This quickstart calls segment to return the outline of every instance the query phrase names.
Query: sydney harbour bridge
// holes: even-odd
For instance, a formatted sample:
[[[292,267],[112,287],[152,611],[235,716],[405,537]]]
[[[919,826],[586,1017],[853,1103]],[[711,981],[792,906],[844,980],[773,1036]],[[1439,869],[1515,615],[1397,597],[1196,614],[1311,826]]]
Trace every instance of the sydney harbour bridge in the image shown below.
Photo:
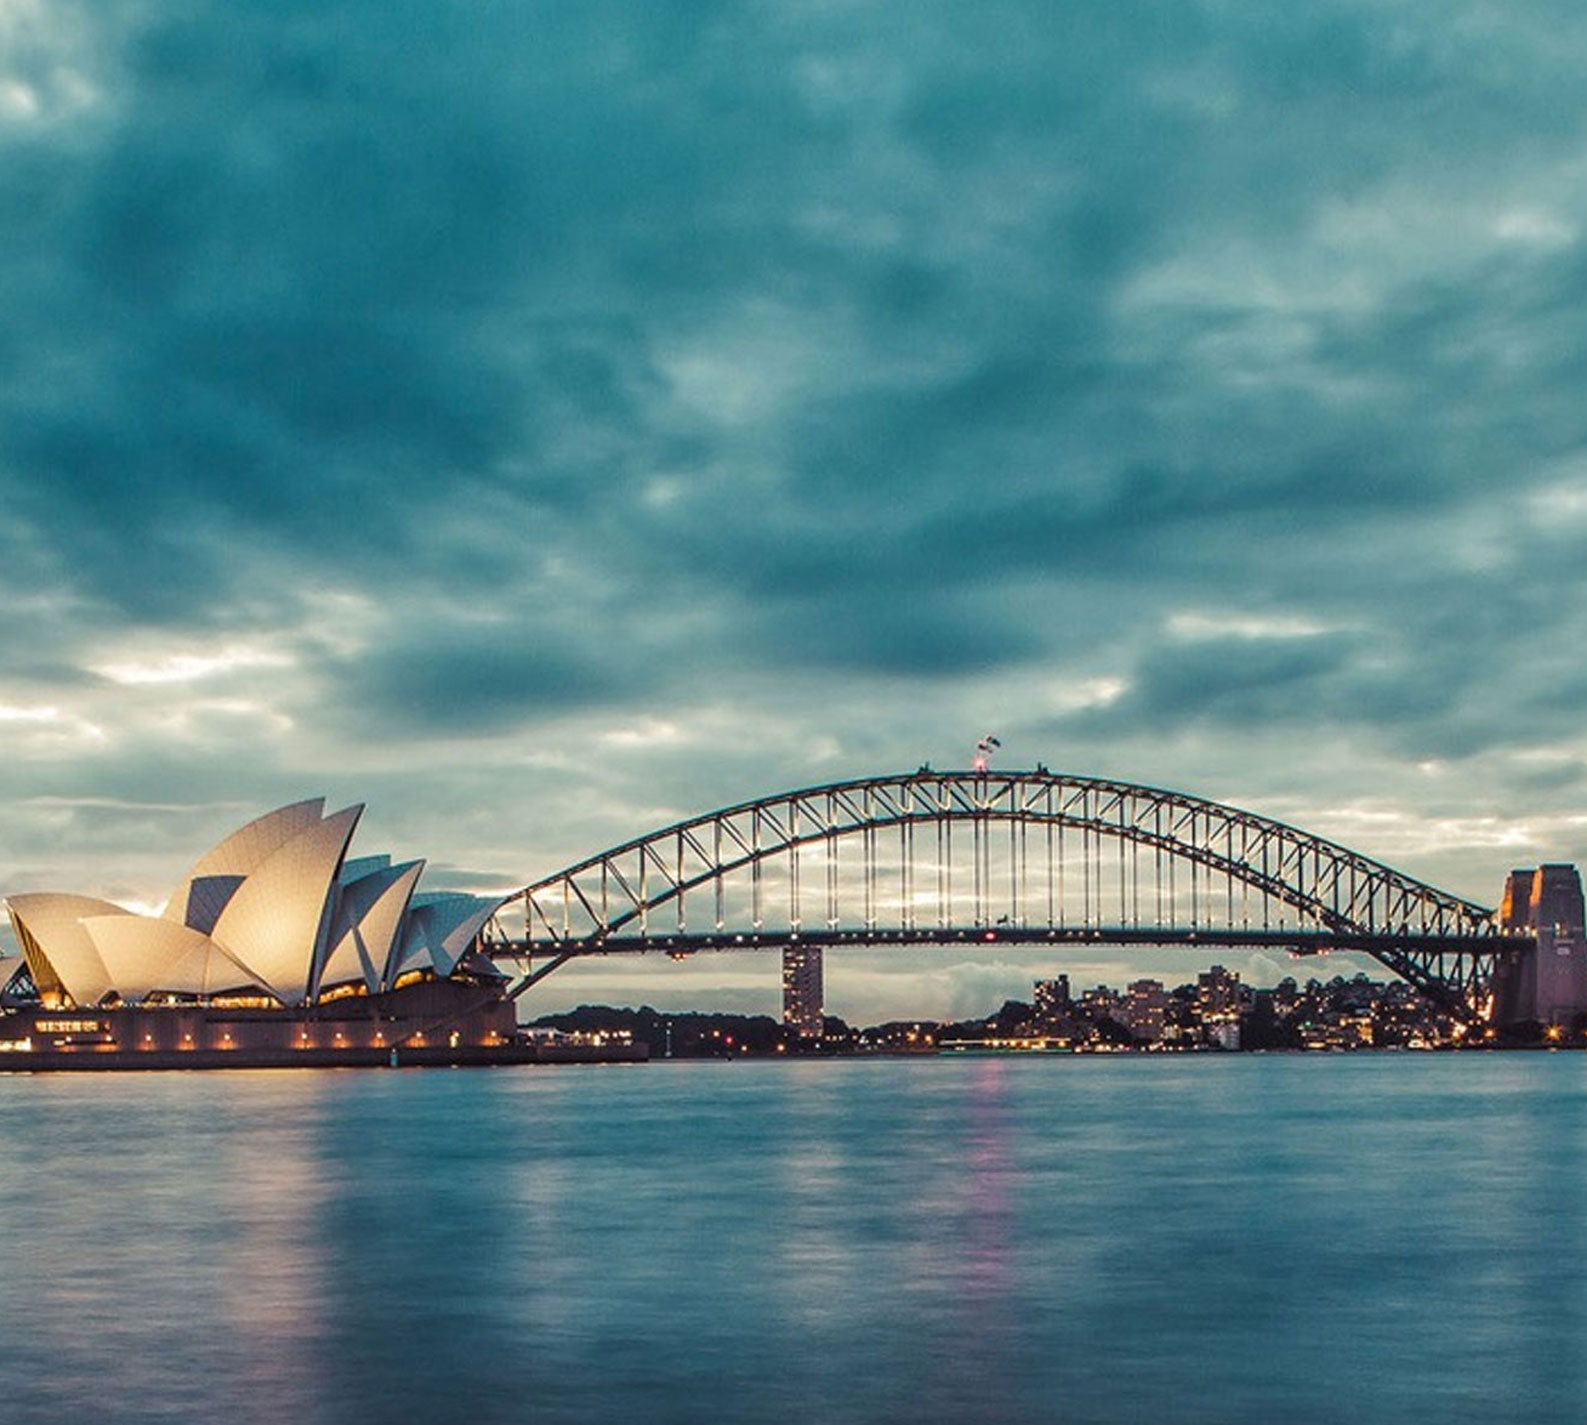
[[[924,766],[914,773],[856,779],[782,793],[696,816],[615,846],[522,889],[506,902],[485,934],[487,953],[522,966],[517,995],[576,957],[651,952],[683,957],[701,951],[982,944],[1249,947],[1306,955],[1333,950],[1363,951],[1445,1009],[1470,1022],[1538,1018],[1587,1008],[1578,880],[1573,910],[1542,904],[1515,872],[1499,911],[1445,892],[1348,848],[1263,816],[1191,795],[1113,780],[1048,772],[934,771]]]

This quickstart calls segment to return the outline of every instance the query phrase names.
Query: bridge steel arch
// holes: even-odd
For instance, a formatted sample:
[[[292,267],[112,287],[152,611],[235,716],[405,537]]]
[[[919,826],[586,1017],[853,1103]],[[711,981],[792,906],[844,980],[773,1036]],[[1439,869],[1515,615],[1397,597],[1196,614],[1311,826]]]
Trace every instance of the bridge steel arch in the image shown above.
[[[1355,851],[1267,817],[1183,793],[1118,781],[1049,772],[937,772],[925,767],[914,773],[837,782],[741,803],[652,831],[528,886],[508,899],[486,936],[487,953],[528,963],[515,995],[576,956],[653,950],[681,956],[703,950],[812,946],[937,944],[976,940],[1027,944],[1128,943],[1265,946],[1302,953],[1339,949],[1362,950],[1457,1015],[1476,1021],[1488,1015],[1497,964],[1534,946],[1529,936],[1501,933],[1492,910],[1430,886]]]

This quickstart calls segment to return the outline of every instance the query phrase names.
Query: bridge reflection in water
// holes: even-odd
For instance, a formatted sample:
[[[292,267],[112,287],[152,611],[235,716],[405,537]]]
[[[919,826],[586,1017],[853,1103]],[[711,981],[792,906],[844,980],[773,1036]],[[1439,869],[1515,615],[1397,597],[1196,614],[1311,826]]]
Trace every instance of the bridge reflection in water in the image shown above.
[[[1587,965],[1579,880],[1571,867],[1545,867],[1532,890],[1533,871],[1514,872],[1500,912],[1457,897],[1338,844],[1257,814],[1182,793],[1116,781],[1048,772],[936,772],[924,766],[916,773],[846,781],[784,793],[701,815],[624,843],[524,888],[505,903],[486,935],[488,953],[528,965],[515,995],[576,957],[601,954],[971,943],[1250,946],[1309,953],[1338,949],[1365,952],[1448,1010],[1472,1022],[1563,1018],[1587,1009]]]

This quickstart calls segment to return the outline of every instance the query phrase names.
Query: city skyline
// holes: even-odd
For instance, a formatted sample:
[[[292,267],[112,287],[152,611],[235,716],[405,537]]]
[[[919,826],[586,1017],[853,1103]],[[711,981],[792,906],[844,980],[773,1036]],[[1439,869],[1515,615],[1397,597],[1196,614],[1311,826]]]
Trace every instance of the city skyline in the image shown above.
[[[0,261],[11,359],[0,366],[1,895],[65,886],[151,912],[197,846],[267,808],[310,796],[371,804],[368,835],[462,889],[505,891],[678,818],[817,781],[969,763],[990,732],[994,768],[1046,766],[1184,790],[1279,818],[1490,906],[1513,867],[1584,860],[1587,441],[1574,338],[1587,308],[1579,15],[1543,8],[1124,9],[793,4],[775,13],[593,4],[566,16],[327,3],[289,14],[34,1],[0,14]],[[1195,974],[1185,952],[1053,956],[829,953],[826,1003],[853,1020],[970,1010],[1046,973],[1088,982]],[[529,997],[527,1014],[589,999],[776,1010],[775,956],[570,966]],[[1309,969],[1225,959],[1253,984]]]

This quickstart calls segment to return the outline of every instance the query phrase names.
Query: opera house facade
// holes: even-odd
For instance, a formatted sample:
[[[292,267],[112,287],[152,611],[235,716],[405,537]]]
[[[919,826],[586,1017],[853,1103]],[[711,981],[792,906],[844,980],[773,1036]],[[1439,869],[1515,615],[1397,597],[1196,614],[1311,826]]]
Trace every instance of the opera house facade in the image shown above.
[[[22,957],[0,965],[0,1067],[126,1067],[513,1061],[523,1057],[507,980],[480,950],[480,937],[499,899],[418,889],[424,861],[394,862],[389,855],[348,856],[361,805],[326,814],[323,798],[284,806],[247,824],[202,856],[156,917],[89,896],[47,892],[9,896],[5,902]]]

